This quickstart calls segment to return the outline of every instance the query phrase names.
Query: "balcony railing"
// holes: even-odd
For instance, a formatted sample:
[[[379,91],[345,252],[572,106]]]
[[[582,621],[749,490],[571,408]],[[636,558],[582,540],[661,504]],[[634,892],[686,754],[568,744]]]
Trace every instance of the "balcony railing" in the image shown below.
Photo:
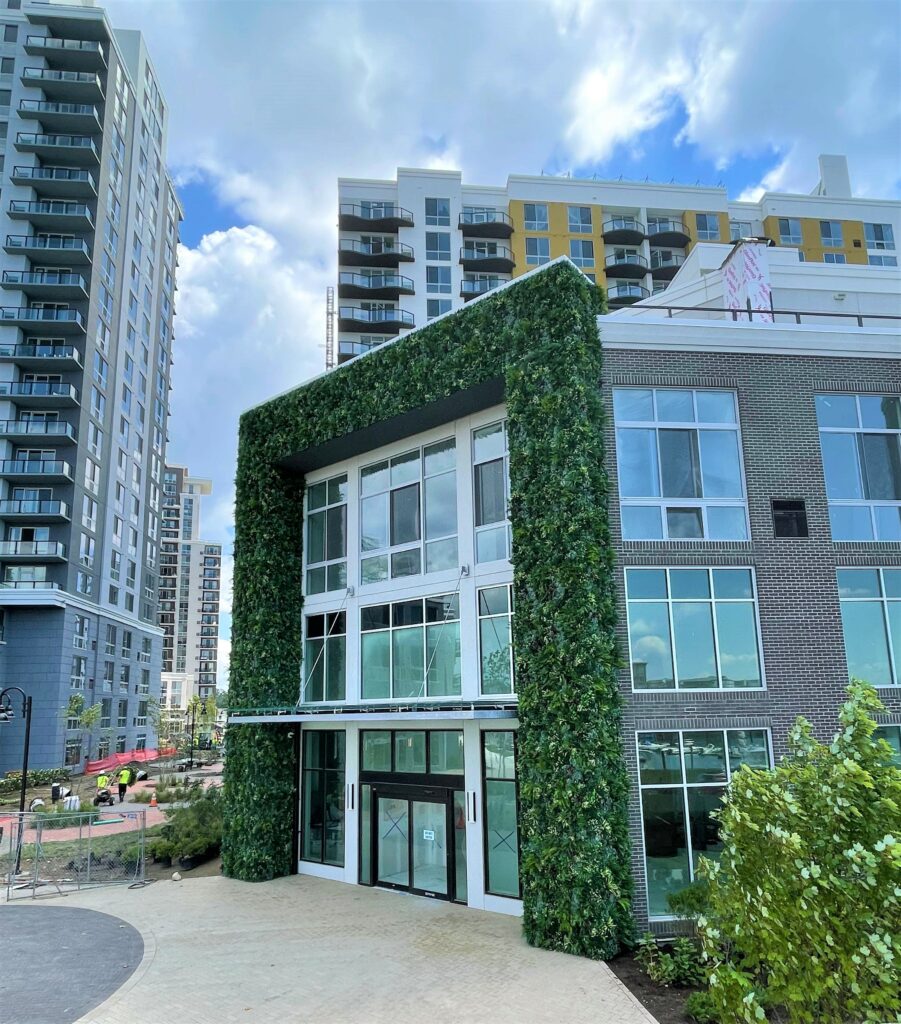
[[[60,460],[11,459],[0,460],[0,473],[8,475],[61,476],[71,477],[71,466],[68,462]]]
[[[645,236],[645,225],[634,217],[613,217],[603,223],[602,232],[605,242],[612,243],[637,244],[642,241]]]
[[[58,500],[32,500],[6,499],[0,501],[0,517],[22,516],[27,517],[47,517],[68,519],[70,515],[70,509],[68,503]]]
[[[652,245],[661,245],[683,247],[690,242],[690,236],[685,226],[681,220],[674,218],[655,218],[648,221],[647,236]]]
[[[56,50],[68,50],[92,52],[104,58],[104,49],[98,41],[91,40],[67,39],[45,36],[29,35],[26,39],[26,48]]]
[[[16,146],[38,149],[57,149],[71,154],[80,153],[89,153],[99,161],[99,153],[91,137],[83,135],[57,134],[18,132],[16,136]]]
[[[346,265],[388,266],[395,267],[401,262],[410,262],[414,260],[414,251],[411,246],[391,240],[375,240],[368,242],[344,238],[339,240],[339,263]]]
[[[464,209],[460,214],[458,220],[458,227],[464,236],[509,238],[513,231],[513,224],[511,218],[502,210],[490,208],[479,208],[475,209]]]
[[[81,237],[41,236],[7,235],[5,245],[9,249],[34,249],[45,250],[49,252],[61,252],[90,258],[91,250]]]
[[[19,115],[30,114],[54,114],[93,115],[99,118],[98,109],[92,104],[62,102],[54,101],[21,99],[19,105]]]
[[[66,547],[64,543],[55,541],[0,541],[0,558],[22,556],[52,558],[65,558]]]
[[[414,225],[413,214],[408,210],[392,202],[377,203],[343,202],[339,206],[339,226],[348,229],[370,228],[388,230],[395,230],[400,227],[410,227]]]
[[[413,314],[407,311],[396,309],[379,309],[369,310],[358,307],[340,307],[339,312],[340,317],[373,324],[395,324],[412,327],[414,322]]]
[[[27,436],[60,437],[75,441],[75,430],[72,425],[64,421],[34,420],[0,420],[0,435],[11,436]]]
[[[73,183],[87,183],[96,191],[96,181],[88,170],[80,168],[56,167],[33,167],[15,166],[11,177],[24,180],[39,181],[47,181]]]
[[[395,298],[402,294],[414,294],[414,283],[412,279],[402,275],[391,273],[386,273],[369,276],[355,273],[342,271],[339,275],[339,296],[344,297],[364,297],[369,294],[374,297]]]
[[[19,397],[59,397],[77,400],[78,391],[73,384],[59,382],[31,381],[22,381],[20,382],[0,382],[0,396]]]
[[[609,287],[607,291],[608,302],[612,304],[629,304],[649,297],[651,293],[648,289],[640,285],[632,283],[626,283],[622,284],[614,284]]]
[[[94,87],[102,94],[102,83],[97,73],[80,71],[46,69],[29,67],[23,69],[23,80],[33,80],[36,85],[43,83],[53,84],[58,83],[70,84],[75,86]]]
[[[72,287],[83,291],[87,291],[87,282],[83,276],[65,271],[56,272],[50,271],[33,272],[23,271],[4,271],[2,275],[2,283],[7,285],[22,286],[43,286]]]
[[[50,322],[58,324],[73,324],[84,328],[84,321],[78,310],[68,309],[37,308],[25,307],[0,307],[0,321],[33,322]]]
[[[17,200],[11,200],[8,208],[10,214],[40,215],[42,214],[67,217],[75,217],[87,220],[89,224],[94,224],[90,210],[85,204],[60,200],[39,200],[35,201]]]
[[[488,246],[482,245],[468,245],[461,247],[459,255],[459,262],[466,269],[492,271],[506,273],[511,272],[515,265],[513,253],[506,247],[492,244]]]
[[[498,277],[490,277],[492,278],[472,279],[462,279],[460,295],[465,299],[469,299],[485,293],[497,287],[506,282],[506,279]]]
[[[605,259],[605,269],[607,273],[616,276],[641,278],[648,272],[648,261],[643,255],[636,253],[613,253]]]
[[[51,590],[60,589],[60,584],[56,582],[45,580],[3,580],[0,584],[3,588],[46,590]]]

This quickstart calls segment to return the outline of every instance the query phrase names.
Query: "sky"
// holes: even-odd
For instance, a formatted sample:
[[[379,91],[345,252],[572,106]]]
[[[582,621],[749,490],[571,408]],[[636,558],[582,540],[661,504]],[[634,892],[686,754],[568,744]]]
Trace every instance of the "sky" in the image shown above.
[[[234,479],[240,412],[324,369],[325,292],[336,276],[337,177],[394,177],[397,166],[461,169],[467,184],[503,184],[511,172],[725,185],[731,197],[755,198],[765,189],[806,193],[816,185],[818,153],[847,153],[855,195],[883,198],[901,197],[901,5],[895,0],[597,0],[329,0],[100,0],[115,27],[142,30],[170,110],[168,159],[185,211],[179,260],[168,460],[214,482],[202,511],[202,536],[225,545],[220,685],[225,685],[229,653]]]

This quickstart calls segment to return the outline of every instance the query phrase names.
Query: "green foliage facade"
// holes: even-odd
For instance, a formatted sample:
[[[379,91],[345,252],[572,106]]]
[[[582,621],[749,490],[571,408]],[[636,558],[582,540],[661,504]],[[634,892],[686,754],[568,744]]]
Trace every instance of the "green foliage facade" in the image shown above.
[[[616,683],[615,604],[604,463],[604,413],[600,397],[601,353],[595,321],[601,295],[571,264],[554,265],[429,326],[243,415],[238,459],[233,636],[229,697],[232,709],[294,704],[298,696],[302,647],[302,480],[280,469],[283,457],[434,403],[481,384],[502,380],[508,412],[515,600],[513,647],[517,666],[524,926],[531,943],[593,957],[610,956],[632,936],[626,774],[620,743],[620,698]],[[231,725],[225,780],[226,818],[222,865],[227,875],[260,881],[292,872],[293,823],[286,809],[296,805],[296,739],[290,726]]]
[[[742,767],[733,778],[721,817],[720,834],[724,847],[720,863],[702,862],[710,883],[709,908],[698,921],[711,969],[708,994],[719,1019],[725,1022],[781,1021],[790,1024],[840,1024],[896,1021],[901,1009],[901,769],[892,765],[889,744],[873,739],[875,713],[885,710],[872,687],[855,681],[840,715],[840,731],[829,747],[814,740],[808,723],[800,718],[790,736],[790,755],[769,772]]]

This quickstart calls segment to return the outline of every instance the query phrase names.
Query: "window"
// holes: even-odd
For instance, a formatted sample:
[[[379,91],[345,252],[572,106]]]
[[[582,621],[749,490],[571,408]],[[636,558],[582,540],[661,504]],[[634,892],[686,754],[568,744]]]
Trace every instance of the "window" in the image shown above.
[[[595,262],[594,257],[594,245],[592,240],[574,239],[570,241],[570,257],[577,266],[584,267],[593,267]]]
[[[820,220],[820,232],[821,242],[823,246],[832,247],[841,247],[843,243],[842,227],[840,222],[828,220]]]
[[[718,216],[714,214],[702,213],[695,214],[698,237],[699,241],[718,241],[720,237],[719,224]]]
[[[874,686],[901,686],[901,569],[866,568],[862,569],[838,569],[837,574],[849,677],[863,680]]]
[[[451,267],[427,266],[427,292],[432,293],[451,294]]]
[[[306,539],[306,558],[307,562],[306,591],[308,595],[343,589],[347,584],[346,578],[347,476],[344,474],[309,485],[307,492]]]
[[[806,504],[804,500],[782,499],[772,499],[772,511],[774,531],[774,538],[807,538],[809,534],[806,513]]]
[[[80,738],[66,739],[65,742],[65,766],[70,767],[80,765],[82,758],[82,746]]]
[[[452,307],[451,299],[427,299],[427,319],[430,320],[450,311]]]
[[[508,514],[509,492],[509,454],[507,422],[501,421],[473,430],[474,515],[476,560],[480,563],[509,559],[511,552],[511,530]]]
[[[80,649],[86,649],[89,632],[89,619],[85,616],[76,615],[74,622],[73,647]]]
[[[541,265],[549,262],[549,239],[536,237],[526,237],[525,241],[526,249],[526,261],[528,265]]]
[[[527,231],[548,231],[548,209],[546,204],[524,203],[524,226]]]
[[[302,699],[304,703],[344,701],[345,697],[346,655],[346,612],[341,611],[307,616],[303,666],[304,680]]]
[[[901,540],[901,396],[818,394],[815,398],[833,541]]]
[[[512,624],[513,594],[511,584],[482,589],[478,591],[478,612],[480,667],[480,691],[483,695],[510,694],[514,692],[514,675],[512,641]]]
[[[70,686],[74,689],[84,689],[86,680],[86,657],[79,655],[75,655],[72,660],[72,666],[70,676]]]
[[[361,608],[361,680],[363,700],[444,696],[459,696],[461,692],[461,669],[458,595],[450,594],[436,597],[371,606]]]
[[[891,763],[898,767],[901,767],[901,726],[897,725],[881,726],[875,730],[874,739],[881,739],[888,743],[891,750]]]
[[[366,584],[388,579],[455,568],[457,564],[457,537],[455,443],[452,438],[364,467],[361,474],[361,583]]]
[[[896,256],[882,255],[876,255],[870,254],[868,257],[868,264],[871,266],[896,267],[898,266],[898,260]]]
[[[4,34],[3,38],[4,42],[16,42],[17,38],[17,25],[6,24],[3,26]]]
[[[736,241],[743,238],[752,237],[754,235],[752,222],[737,220],[730,220],[730,241]]]
[[[744,540],[749,538],[735,399],[733,391],[619,388],[613,390],[623,539],[681,539]]]
[[[344,865],[344,844],[345,730],[304,730],[303,737],[301,859],[338,866]]]
[[[432,226],[450,226],[450,202],[448,198],[426,198],[425,202],[426,224]]]
[[[123,629],[122,633],[120,654],[123,659],[130,659],[132,652],[132,631]]]
[[[889,224],[864,224],[867,249],[884,250],[894,250],[895,246],[893,234],[893,227]]]
[[[490,894],[517,898],[521,896],[519,873],[518,791],[516,761],[516,733],[512,731],[482,731],[482,751],[485,863],[486,870],[485,891]]]
[[[116,652],[117,640],[117,627],[111,624],[107,624],[105,636],[105,653],[114,656]]]
[[[570,233],[586,233],[590,234],[592,230],[592,221],[591,208],[584,206],[568,206],[568,229]]]
[[[826,264],[846,264],[846,256],[842,253],[836,253],[826,252],[823,256],[823,262]]]
[[[426,259],[438,261],[450,261],[450,235],[443,232],[426,232]]]
[[[637,733],[637,741],[648,908],[649,917],[672,917],[666,897],[690,885],[694,878],[700,855],[716,860],[722,850],[717,823],[713,814],[719,810],[725,789],[735,772],[743,765],[757,770],[769,768],[771,763],[768,733],[764,730],[716,730]]]
[[[117,726],[119,728],[125,728],[128,724],[128,700],[120,700],[118,703]]]
[[[802,237],[800,220],[793,218],[779,218],[778,222],[779,238],[780,244],[785,245],[799,246],[802,242]]]
[[[464,767],[463,734],[461,730],[366,730],[361,733],[361,771],[385,774],[422,774],[463,775]]]
[[[751,569],[717,568],[631,568],[625,569],[631,674],[633,690],[659,690],[736,689],[759,688],[763,685],[755,594]]]

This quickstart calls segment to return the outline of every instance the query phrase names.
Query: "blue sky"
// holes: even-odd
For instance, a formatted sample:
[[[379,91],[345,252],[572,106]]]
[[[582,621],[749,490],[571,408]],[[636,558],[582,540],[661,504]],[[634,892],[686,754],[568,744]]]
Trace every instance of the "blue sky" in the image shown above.
[[[818,153],[847,153],[856,194],[884,198],[901,196],[901,37],[896,0],[697,0],[677,4],[647,0],[626,4],[585,0],[366,0],[105,0],[113,25],[142,30],[170,108],[169,160],[186,212],[180,251],[169,458],[214,481],[203,512],[204,535],[231,550],[234,473],[239,412],[323,369],[324,292],[335,276],[337,176],[392,177],[397,166],[459,167],[468,183],[502,184],[509,173],[552,173],[725,185],[732,197],[758,194],[763,188],[807,192],[816,184]],[[226,665],[228,615],[222,617]]]

